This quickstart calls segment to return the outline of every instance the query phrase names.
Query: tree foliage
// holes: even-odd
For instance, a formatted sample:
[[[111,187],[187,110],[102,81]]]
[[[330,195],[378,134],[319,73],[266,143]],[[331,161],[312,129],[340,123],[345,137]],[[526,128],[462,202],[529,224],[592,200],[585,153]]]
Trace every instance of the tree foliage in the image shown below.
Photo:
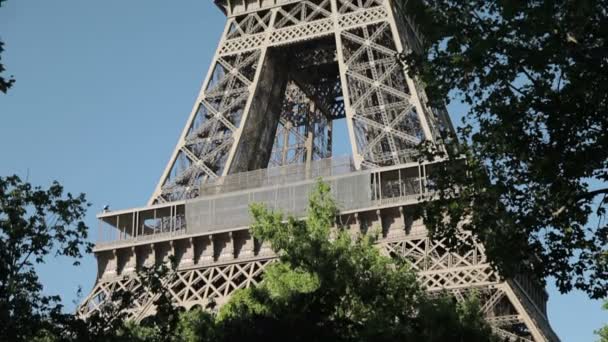
[[[447,295],[436,299],[430,299],[417,281],[415,274],[406,262],[383,256],[374,245],[374,237],[369,235],[353,237],[346,229],[333,230],[337,209],[327,184],[320,183],[311,195],[306,220],[286,219],[279,213],[269,211],[260,205],[251,206],[255,222],[251,229],[256,238],[269,242],[279,255],[279,261],[268,267],[261,285],[239,291],[221,310],[218,316],[219,335],[225,340],[235,340],[246,337],[258,339],[306,341],[448,341],[491,341],[490,330],[480,314],[478,303],[473,299],[460,305]]]
[[[199,310],[184,312],[178,309],[171,301],[171,295],[165,286],[167,281],[172,281],[175,274],[175,263],[161,264],[140,268],[137,275],[141,281],[141,290],[151,294],[153,298],[154,313],[140,322],[136,322],[129,319],[128,313],[133,307],[133,293],[124,289],[117,289],[112,294],[111,300],[106,302],[90,316],[85,319],[71,314],[55,313],[45,316],[45,326],[34,333],[32,339],[22,339],[23,341],[50,342],[79,342],[83,341],[98,342],[122,341],[157,342],[208,341],[214,340],[206,337],[205,331],[212,331],[215,327],[213,317],[210,313]]]
[[[12,76],[7,78],[1,74],[6,70],[4,66],[1,62],[1,55],[4,50],[4,44],[0,39],[0,91],[4,93],[6,93],[10,87],[14,84],[15,80]],[[0,7],[1,7],[3,3],[6,0],[0,0]]]
[[[434,236],[452,238],[463,228],[474,232],[486,246],[488,255],[506,276],[522,271],[536,274],[539,280],[552,275],[562,293],[577,287],[596,299],[608,295],[608,227],[603,219],[606,212],[608,189],[608,2],[599,0],[559,1],[413,0],[401,3],[400,13],[417,23],[426,43],[420,51],[410,51],[405,59],[411,73],[425,83],[435,106],[442,106],[445,101],[460,99],[470,108],[458,132],[458,139],[465,143],[446,155],[438,148],[428,150],[433,158],[438,156],[453,161],[442,166],[433,174],[438,200],[427,203],[424,217]]]
[[[45,329],[47,316],[60,314],[61,308],[59,296],[50,296],[42,294],[42,286],[37,275],[35,265],[44,263],[48,254],[76,258],[75,265],[84,251],[89,251],[91,246],[87,241],[87,227],[83,220],[88,204],[83,193],[75,197],[69,193],[64,195],[63,187],[55,182],[47,189],[33,187],[16,176],[0,178],[0,340],[12,341],[26,340],[36,331]]]

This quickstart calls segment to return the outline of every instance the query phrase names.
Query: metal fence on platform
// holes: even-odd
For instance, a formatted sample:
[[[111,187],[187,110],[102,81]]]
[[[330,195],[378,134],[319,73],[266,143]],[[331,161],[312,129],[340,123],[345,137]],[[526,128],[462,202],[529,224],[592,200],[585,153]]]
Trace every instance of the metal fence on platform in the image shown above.
[[[332,194],[340,211],[352,211],[380,205],[395,204],[417,201],[427,188],[425,178],[427,166],[415,163],[394,167],[355,171],[349,159],[328,159],[314,162],[308,169],[305,165],[293,165],[226,176],[212,184],[206,185],[201,189],[205,195],[191,200],[169,203],[150,207],[100,215],[100,237],[96,247],[113,246],[134,242],[186,234],[196,234],[247,227],[252,223],[249,207],[252,203],[261,203],[270,209],[297,217],[305,217],[308,204],[308,197],[319,177],[330,185]]]
[[[200,187],[199,196],[209,196],[231,192],[259,188],[289,184],[307,179],[326,178],[338,175],[345,174],[355,171],[354,163],[348,155],[342,157],[330,158],[313,161],[309,165],[305,164],[295,164],[232,174],[205,183]]]
[[[270,187],[254,189],[246,192],[239,192],[199,199],[186,202],[185,207],[187,227],[188,233],[198,233],[231,228],[249,226],[252,222],[249,207],[252,203],[263,203],[267,208],[297,217],[306,216],[309,195],[315,184],[315,179],[308,180]],[[372,205],[372,193],[370,185],[370,173],[353,173],[326,180],[330,185],[332,194],[341,210],[349,210]]]

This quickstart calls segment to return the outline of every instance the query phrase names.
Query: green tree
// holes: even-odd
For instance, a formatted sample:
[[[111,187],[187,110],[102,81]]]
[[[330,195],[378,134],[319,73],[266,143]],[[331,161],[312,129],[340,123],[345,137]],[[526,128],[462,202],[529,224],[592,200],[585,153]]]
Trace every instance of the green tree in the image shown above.
[[[87,242],[87,227],[83,221],[88,204],[83,193],[75,197],[68,192],[65,196],[62,186],[55,181],[48,189],[33,187],[16,176],[0,178],[0,340],[7,341],[30,340],[37,333],[53,327],[49,325],[49,317],[59,315],[62,307],[59,296],[50,296],[42,294],[42,286],[37,275],[35,266],[44,262],[49,254],[74,258],[74,264],[78,264],[78,259],[93,246]]]
[[[448,149],[448,156],[432,145],[428,151],[435,158],[438,154],[451,161],[436,168],[433,181],[437,191],[436,200],[427,203],[424,213],[425,222],[435,237],[446,237],[454,241],[459,229],[471,230],[485,244],[488,254],[505,276],[524,271],[543,279],[552,275],[562,293],[577,288],[587,292],[593,299],[608,296],[608,227],[604,219],[608,198],[608,2],[599,0],[565,1],[410,0],[400,2],[399,14],[417,23],[426,43],[417,51],[410,51],[403,57],[411,73],[426,85],[434,106],[442,106],[446,101],[460,99],[470,108],[456,137],[465,144]]]
[[[99,310],[85,319],[71,314],[58,313],[45,316],[46,325],[36,333],[34,341],[39,342],[86,342],[125,341],[166,342],[199,341],[205,329],[211,330],[214,326],[211,314],[200,311],[182,312],[173,304],[171,295],[165,286],[166,282],[174,280],[176,267],[174,259],[170,258],[170,263],[160,264],[142,268],[137,275],[141,281],[140,291],[147,293],[153,298],[154,314],[145,318],[140,322],[136,322],[130,319],[128,313],[133,307],[133,293],[127,290],[119,289],[112,293],[112,298],[100,306]]]
[[[416,275],[405,261],[392,259],[382,255],[374,245],[374,237],[369,235],[354,237],[339,226],[337,232],[331,229],[335,224],[337,209],[327,184],[321,182],[311,195],[306,220],[286,219],[279,213],[269,211],[261,205],[254,205],[251,209],[255,222],[250,229],[257,239],[268,241],[279,255],[279,261],[267,267],[262,284],[237,292],[220,311],[217,320],[217,340],[235,340],[241,338],[304,341],[393,341],[417,340],[424,341],[487,341],[492,339],[490,329],[480,314],[478,303],[473,299],[464,304],[458,304],[448,296],[430,299],[416,280]]]
[[[3,45],[4,47],[4,43],[0,40],[0,91],[4,93],[6,93],[10,87],[14,84],[15,81],[13,77],[5,78],[6,77],[1,74],[6,70],[4,66],[1,62],[1,55],[4,50]],[[1,7],[3,3],[6,0],[0,0],[0,7]]]
[[[133,307],[132,292],[118,289],[112,295],[112,299],[104,304],[96,313],[84,320],[70,313],[63,313],[60,296],[44,295],[35,267],[45,262],[49,256],[62,256],[74,259],[74,265],[78,265],[83,253],[91,252],[92,244],[88,242],[88,228],[83,221],[89,204],[83,194],[75,196],[69,193],[65,194],[62,186],[55,181],[48,189],[35,187],[16,176],[0,177],[0,341],[31,341],[44,342],[67,341],[195,341],[203,330],[202,325],[209,329],[214,328],[212,316],[208,313],[196,312],[181,314],[171,301],[171,297],[164,285],[175,276],[175,260],[170,257],[170,263],[145,267],[137,272],[141,282],[141,290],[152,294],[156,313],[140,324],[128,320],[128,310]]]

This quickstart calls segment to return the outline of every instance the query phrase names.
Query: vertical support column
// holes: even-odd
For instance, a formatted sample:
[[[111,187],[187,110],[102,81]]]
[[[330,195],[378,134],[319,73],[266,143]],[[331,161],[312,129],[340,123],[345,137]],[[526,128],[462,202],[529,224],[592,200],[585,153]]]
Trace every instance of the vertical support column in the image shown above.
[[[116,215],[116,231],[117,229],[118,238],[117,240],[121,241],[123,237],[121,236],[123,235],[121,230],[120,227],[120,215]]]
[[[404,66],[402,72],[404,73],[406,81],[412,97],[411,101],[415,107],[426,139],[430,141],[435,141],[434,136],[432,135],[428,120],[426,113],[427,113],[426,108],[424,108],[421,102],[419,92],[413,79],[412,81]],[[403,53],[404,49],[393,11],[393,7],[390,0],[384,0],[385,8],[388,14],[393,39],[398,52]]]
[[[359,152],[355,136],[353,116],[354,116],[354,112],[351,106],[351,101],[348,86],[346,72],[348,68],[344,59],[341,34],[342,30],[339,21],[339,15],[337,0],[330,0],[331,2],[332,15],[334,23],[334,28],[339,69],[340,79],[342,86],[342,92],[348,132],[351,145],[352,154],[354,163],[357,170],[361,169],[363,158]]]
[[[309,130],[306,141],[305,145],[306,153],[306,159],[305,163],[306,171],[306,178],[309,179],[312,177],[312,168],[311,170],[312,164],[313,151],[314,139],[314,132],[311,130]]]
[[[197,115],[198,110],[202,100],[204,97],[204,93],[210,82],[213,74],[213,71],[219,57],[219,52],[226,40],[231,24],[230,20],[227,20],[219,43],[217,47],[210,67],[204,80],[196,100],[191,111],[185,126],[182,132],[170,159],[163,173],[160,178],[155,190],[149,200],[147,205],[152,205],[159,197],[162,191],[162,187],[168,177],[173,165],[177,159],[180,149],[184,145],[186,137]]]
[[[103,278],[111,278],[117,276],[117,269],[118,265],[117,260],[117,253],[115,249],[108,252],[102,252],[97,254],[98,261],[100,265],[105,263],[105,267],[103,268],[103,272],[101,276]]]
[[[172,205],[168,208],[170,208],[169,223],[169,227],[170,231],[174,231],[175,229],[175,218],[176,214],[175,211],[175,207],[176,206]]]
[[[224,234],[217,234],[213,236],[213,241],[216,257],[217,255],[217,261],[226,261],[234,259],[234,251],[233,236],[232,231]]]
[[[254,239],[249,230],[247,230],[238,235],[240,240],[241,238],[240,244],[241,242],[241,247],[239,253],[238,258],[249,258],[254,256]]]
[[[288,120],[283,128],[282,126],[283,136],[282,150],[281,157],[281,165],[286,165],[290,146],[289,144],[290,132],[293,126],[292,122]]]
[[[135,220],[135,226],[136,234],[139,235],[141,234],[137,233],[139,232],[139,211],[135,211],[137,212],[134,212]],[[141,235],[143,235],[144,235],[143,226],[142,229]]]
[[[210,235],[206,235],[202,236],[200,240],[201,244],[200,249],[201,247],[201,254],[200,258],[199,263],[206,265],[213,263],[214,259],[214,247],[213,242]]]
[[[126,253],[126,261],[121,273],[123,274],[134,273],[136,270],[137,264],[135,247],[132,247],[127,249]]]
[[[311,100],[309,104],[307,123],[307,128],[306,153],[306,161],[307,176],[310,172],[310,169],[313,157],[314,139],[315,139],[314,132],[314,125],[315,123],[312,118],[315,114],[316,108],[314,101]]]
[[[182,248],[184,249],[181,258],[180,262],[180,266],[186,267],[194,265],[194,260],[195,256],[194,253],[195,247],[193,238],[188,238],[181,247]]]
[[[254,78],[249,90],[249,96],[243,112],[239,128],[234,134],[234,142],[231,146],[222,176],[232,173],[247,171],[266,167],[271,154],[274,137],[279,120],[281,104],[280,98],[284,93],[287,80],[286,66],[284,62],[280,60],[278,55],[270,55],[268,45],[269,38],[273,32],[274,25],[278,10],[274,8],[272,12],[269,24],[265,34],[265,41],[260,48],[260,54]]]

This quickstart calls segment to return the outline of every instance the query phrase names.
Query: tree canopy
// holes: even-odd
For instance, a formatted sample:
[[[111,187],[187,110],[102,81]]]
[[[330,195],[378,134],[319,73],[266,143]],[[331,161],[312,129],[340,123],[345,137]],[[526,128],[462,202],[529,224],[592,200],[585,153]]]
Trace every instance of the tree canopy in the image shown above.
[[[537,275],[540,280],[552,275],[562,293],[575,288],[585,291],[594,299],[608,296],[608,227],[604,219],[608,200],[608,3],[604,1],[558,1],[412,0],[401,2],[400,15],[416,23],[425,41],[421,51],[410,51],[404,56],[410,73],[423,82],[434,106],[443,106],[446,101],[462,100],[469,109],[457,133],[461,145],[446,152],[436,148],[428,150],[431,156],[463,161],[446,163],[441,171],[434,173],[437,200],[427,202],[424,214],[426,224],[435,237],[454,237],[459,229],[471,230],[484,243],[488,254],[505,276],[524,271]]]
[[[487,341],[492,339],[490,329],[481,316],[477,302],[474,298],[459,304],[447,295],[434,299],[429,297],[417,281],[414,273],[406,262],[383,256],[374,245],[374,236],[353,236],[345,229],[333,230],[337,209],[327,184],[321,182],[310,196],[306,220],[297,220],[291,217],[285,219],[280,213],[271,212],[259,205],[252,206],[252,211],[255,222],[251,229],[256,238],[270,242],[272,247],[279,255],[279,260],[267,268],[263,282],[259,285],[237,292],[218,314],[221,336],[229,340],[248,337],[261,339],[305,341],[402,341],[414,340],[427,341]]]
[[[83,220],[88,204],[83,193],[75,197],[69,193],[65,194],[62,186],[56,182],[47,189],[33,187],[16,176],[0,178],[0,340],[11,341],[28,340],[38,331],[46,328],[47,318],[61,313],[62,307],[59,296],[51,296],[42,294],[42,286],[37,275],[35,266],[44,262],[49,254],[74,258],[76,264],[84,252],[90,252],[91,244],[87,242],[87,227]]]

